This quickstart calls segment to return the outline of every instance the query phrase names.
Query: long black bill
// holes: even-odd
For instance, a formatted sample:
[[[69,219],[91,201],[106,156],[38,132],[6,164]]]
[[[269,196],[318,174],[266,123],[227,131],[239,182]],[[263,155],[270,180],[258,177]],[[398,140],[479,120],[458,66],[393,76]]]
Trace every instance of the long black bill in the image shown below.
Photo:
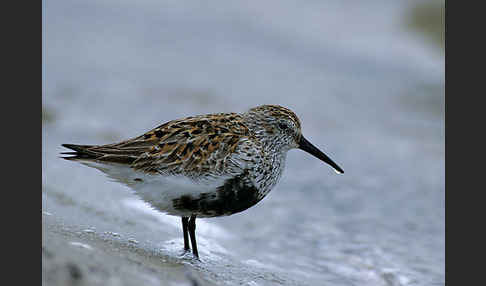
[[[299,143],[299,149],[301,149],[320,159],[326,163],[333,167],[336,172],[341,174],[345,172],[334,162],[326,155],[321,151],[318,149],[302,136],[301,135],[301,139]]]

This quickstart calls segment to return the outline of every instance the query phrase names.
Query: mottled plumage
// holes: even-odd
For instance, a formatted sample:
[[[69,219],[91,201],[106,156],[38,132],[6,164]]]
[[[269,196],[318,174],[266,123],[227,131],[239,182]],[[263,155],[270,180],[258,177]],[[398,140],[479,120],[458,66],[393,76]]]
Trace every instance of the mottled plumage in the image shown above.
[[[342,173],[341,169],[325,155],[306,140],[301,134],[301,124],[297,116],[289,109],[275,105],[264,105],[250,109],[244,113],[222,113],[194,116],[167,122],[137,137],[117,143],[102,145],[84,145],[62,144],[76,152],[63,153],[69,155],[65,159],[78,161],[102,171],[111,178],[127,185],[145,200],[157,209],[168,214],[182,217],[186,250],[188,246],[186,231],[190,233],[196,217],[210,217],[228,215],[243,211],[257,203],[275,186],[281,175],[284,168],[287,151],[294,148],[301,148],[333,166],[336,171]],[[193,252],[196,246],[194,237]]]

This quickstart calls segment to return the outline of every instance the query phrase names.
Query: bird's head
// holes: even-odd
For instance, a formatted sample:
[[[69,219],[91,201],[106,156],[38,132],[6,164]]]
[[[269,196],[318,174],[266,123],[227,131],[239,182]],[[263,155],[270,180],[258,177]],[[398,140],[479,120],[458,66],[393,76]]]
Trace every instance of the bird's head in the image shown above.
[[[260,142],[276,151],[286,152],[292,149],[298,148],[307,152],[332,166],[337,173],[344,173],[342,169],[326,155],[312,144],[302,135],[301,124],[299,119],[294,112],[287,108],[277,105],[264,105],[252,108],[243,115],[251,132],[258,138]]]

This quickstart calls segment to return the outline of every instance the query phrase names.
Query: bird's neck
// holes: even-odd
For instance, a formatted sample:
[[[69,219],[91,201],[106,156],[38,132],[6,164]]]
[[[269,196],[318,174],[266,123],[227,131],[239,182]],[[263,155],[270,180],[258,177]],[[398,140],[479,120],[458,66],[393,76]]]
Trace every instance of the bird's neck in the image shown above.
[[[269,191],[273,189],[280,179],[282,174],[285,167],[286,156],[286,152],[280,153],[282,152],[276,153],[272,152],[264,151],[264,158],[261,164],[254,169],[253,176],[253,181],[260,193],[260,198],[263,198]]]

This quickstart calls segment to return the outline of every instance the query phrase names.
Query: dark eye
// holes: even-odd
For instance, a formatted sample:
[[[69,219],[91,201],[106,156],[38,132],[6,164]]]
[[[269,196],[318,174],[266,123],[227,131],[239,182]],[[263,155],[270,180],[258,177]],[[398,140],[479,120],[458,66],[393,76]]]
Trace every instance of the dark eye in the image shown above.
[[[288,125],[284,123],[279,123],[279,128],[283,130],[286,130],[288,127]]]

